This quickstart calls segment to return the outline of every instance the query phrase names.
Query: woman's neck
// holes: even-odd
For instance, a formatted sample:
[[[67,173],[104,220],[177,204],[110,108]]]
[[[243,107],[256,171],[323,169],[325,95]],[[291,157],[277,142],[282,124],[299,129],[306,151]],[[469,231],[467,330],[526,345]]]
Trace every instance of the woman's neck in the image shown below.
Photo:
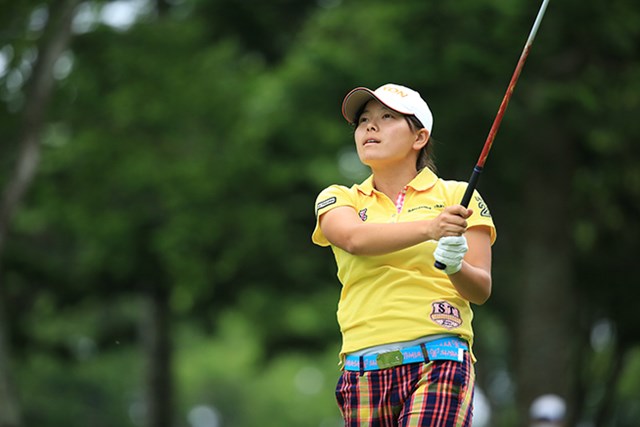
[[[379,191],[387,195],[391,200],[395,200],[398,194],[403,191],[407,184],[416,177],[418,173],[415,169],[405,168],[397,170],[390,169],[378,170],[373,170],[373,179],[374,187]]]

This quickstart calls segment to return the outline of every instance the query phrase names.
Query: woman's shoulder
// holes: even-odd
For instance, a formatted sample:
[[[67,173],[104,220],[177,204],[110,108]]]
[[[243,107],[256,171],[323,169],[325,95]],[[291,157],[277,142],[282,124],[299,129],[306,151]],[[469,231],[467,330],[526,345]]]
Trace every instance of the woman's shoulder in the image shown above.
[[[451,179],[445,179],[441,177],[438,177],[438,183],[446,187],[453,188],[458,188],[462,186],[466,187],[467,183],[466,181],[462,181]]]
[[[355,193],[354,189],[355,185],[351,187],[339,184],[332,184],[322,190],[316,198],[316,215],[330,207],[332,208],[343,205],[350,204],[353,199]]]
[[[437,180],[436,185],[440,190],[442,192],[449,195],[456,196],[461,192],[464,193],[468,184],[467,182],[463,181],[456,180],[450,179],[446,179],[439,177]]]
[[[319,194],[318,197],[319,198],[325,195],[338,194],[346,194],[352,192],[355,186],[356,185],[349,187],[348,186],[340,184],[331,184],[323,189]]]
[[[438,183],[441,193],[447,200],[448,204],[452,204],[459,203],[464,195],[468,186],[468,182],[455,180],[446,180],[439,177]],[[473,192],[472,202],[475,202],[480,205],[487,206],[480,193],[476,188]]]
[[[327,194],[335,194],[333,193],[348,195],[357,195],[358,192],[369,194],[373,189],[372,177],[371,176],[363,182],[358,184],[353,184],[349,186],[341,184],[332,184],[323,189],[320,193],[320,195]]]

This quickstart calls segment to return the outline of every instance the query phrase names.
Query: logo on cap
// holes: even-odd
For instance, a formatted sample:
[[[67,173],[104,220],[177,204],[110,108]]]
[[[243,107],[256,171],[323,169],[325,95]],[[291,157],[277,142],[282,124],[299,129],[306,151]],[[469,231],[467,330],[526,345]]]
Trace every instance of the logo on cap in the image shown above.
[[[409,95],[397,87],[390,85],[386,85],[381,88],[384,91],[390,92],[399,96],[404,97],[408,96]]]

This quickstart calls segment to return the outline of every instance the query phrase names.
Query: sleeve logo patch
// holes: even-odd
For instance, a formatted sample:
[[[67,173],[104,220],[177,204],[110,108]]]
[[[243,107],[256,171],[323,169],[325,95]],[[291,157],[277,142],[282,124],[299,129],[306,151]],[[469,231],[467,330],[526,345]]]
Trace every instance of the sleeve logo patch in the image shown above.
[[[491,214],[487,206],[484,201],[480,196],[476,196],[475,198],[479,209],[480,211],[480,215],[484,217],[491,217]]]
[[[331,205],[336,203],[337,200],[336,197],[332,197],[330,198],[325,200],[318,203],[316,208],[317,210],[318,211]]]

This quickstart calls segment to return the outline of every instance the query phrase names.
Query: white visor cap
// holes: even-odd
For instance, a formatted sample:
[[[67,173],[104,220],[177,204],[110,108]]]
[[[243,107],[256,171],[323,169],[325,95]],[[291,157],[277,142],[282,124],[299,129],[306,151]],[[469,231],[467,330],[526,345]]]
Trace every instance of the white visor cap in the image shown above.
[[[343,101],[342,108],[342,114],[349,123],[355,124],[357,114],[368,101],[372,99],[376,99],[388,108],[405,115],[414,115],[431,134],[433,123],[433,116],[427,104],[422,98],[418,92],[404,86],[389,83],[379,87],[374,91],[364,87],[355,88],[346,95]]]

